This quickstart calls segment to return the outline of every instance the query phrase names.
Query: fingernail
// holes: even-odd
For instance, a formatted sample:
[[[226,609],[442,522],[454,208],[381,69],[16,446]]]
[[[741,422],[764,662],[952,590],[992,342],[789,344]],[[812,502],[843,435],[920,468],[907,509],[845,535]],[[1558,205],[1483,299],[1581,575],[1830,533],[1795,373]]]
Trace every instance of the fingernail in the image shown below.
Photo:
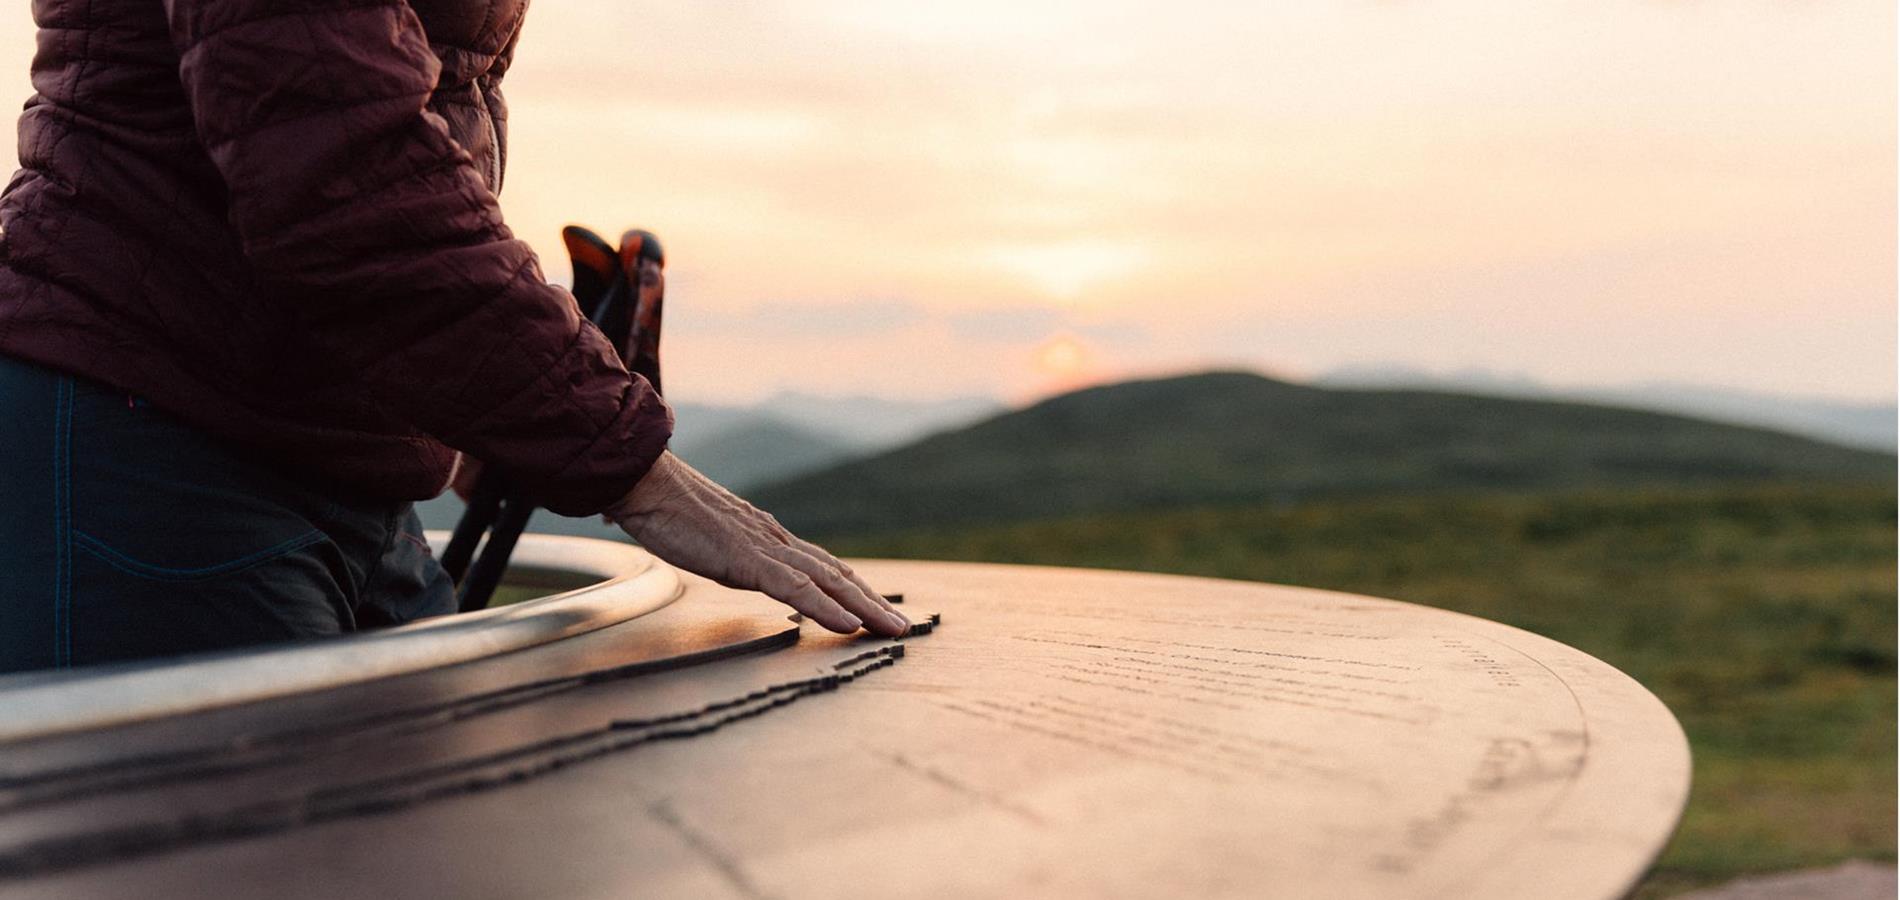
[[[910,627],[910,622],[902,615],[893,611],[887,613],[887,617],[899,631],[899,634],[907,633]]]
[[[844,616],[843,622],[847,627],[847,631],[855,631],[862,627],[862,620],[854,615],[847,612]]]

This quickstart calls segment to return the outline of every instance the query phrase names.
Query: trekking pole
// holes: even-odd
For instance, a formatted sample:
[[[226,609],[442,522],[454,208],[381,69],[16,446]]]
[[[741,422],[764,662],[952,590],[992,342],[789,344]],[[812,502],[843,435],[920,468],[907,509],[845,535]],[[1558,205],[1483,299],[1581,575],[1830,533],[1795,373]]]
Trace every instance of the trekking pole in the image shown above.
[[[663,258],[657,238],[645,231],[631,230],[625,233],[618,251],[588,229],[570,225],[562,234],[575,270],[574,295],[582,313],[611,339],[630,370],[641,373],[658,388],[657,340],[660,308],[663,301]],[[523,496],[509,496],[503,474],[485,469],[478,477],[465,512],[444,554],[444,566],[458,584],[458,606],[463,613],[487,607],[506,570],[507,561],[538,505]],[[464,579],[463,572],[484,530],[489,534]]]
[[[506,571],[508,559],[536,509],[536,505],[530,501],[518,497],[508,499],[501,505],[500,514],[479,556],[458,588],[458,604],[461,611],[465,612],[486,608]]]
[[[664,298],[664,252],[656,236],[644,230],[634,229],[623,233],[619,250],[620,269],[633,291],[632,315],[626,330],[628,343],[622,353],[629,370],[644,377],[658,393],[663,393],[660,372],[659,344]]]
[[[504,491],[500,479],[478,476],[464,510],[441,557],[441,564],[453,582],[460,584],[482,538],[494,521],[504,499]]]

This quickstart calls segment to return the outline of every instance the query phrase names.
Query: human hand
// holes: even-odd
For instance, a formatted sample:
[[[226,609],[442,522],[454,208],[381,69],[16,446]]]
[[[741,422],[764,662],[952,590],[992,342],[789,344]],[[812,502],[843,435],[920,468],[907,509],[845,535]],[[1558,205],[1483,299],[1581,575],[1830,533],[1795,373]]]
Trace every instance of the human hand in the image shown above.
[[[835,632],[853,633],[861,626],[879,635],[900,636],[908,631],[909,622],[845,564],[826,551],[791,534],[772,517],[724,489],[667,450],[627,496],[604,512],[606,516],[653,554],[668,563],[730,587],[763,592]]]

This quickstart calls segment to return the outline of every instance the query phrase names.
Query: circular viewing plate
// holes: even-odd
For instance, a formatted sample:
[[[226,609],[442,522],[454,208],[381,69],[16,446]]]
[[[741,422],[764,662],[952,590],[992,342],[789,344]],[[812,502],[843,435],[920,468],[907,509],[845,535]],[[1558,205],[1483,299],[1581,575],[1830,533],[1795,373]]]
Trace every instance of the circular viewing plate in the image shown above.
[[[798,775],[756,790],[745,805],[762,810],[800,809],[815,792],[858,784],[881,795],[875,828],[855,829],[826,817],[807,826],[804,839],[742,852],[748,868],[790,895],[824,895],[824,860],[899,855],[911,892],[1091,896],[1177,896],[1611,898],[1630,890],[1667,841],[1687,800],[1689,746],[1675,719],[1651,693],[1611,666],[1563,644],[1498,623],[1412,604],[1315,590],[1199,578],[1007,566],[866,561],[860,567],[874,583],[943,612],[945,624],[885,677],[865,680],[861,699],[827,719],[783,717],[748,737],[744,756],[701,754],[698,764],[716,766],[772,757],[771,748],[809,745],[800,734],[848,728],[859,760],[804,758]],[[676,805],[710,827],[736,812],[717,787],[681,787]],[[741,833],[768,830],[754,820]]]
[[[867,561],[855,565],[880,590],[903,593],[914,621],[942,613],[936,629],[901,641],[831,635],[811,626],[749,651],[607,677],[572,667],[613,663],[612,647],[653,645],[654,632],[697,623],[700,644],[717,646],[720,618],[783,616],[767,599],[686,576],[684,594],[668,610],[589,635],[470,664],[394,699],[383,682],[181,720],[71,736],[16,752],[13,796],[0,789],[0,859],[24,896],[231,896],[956,897],[1618,898],[1632,887],[1670,836],[1687,796],[1690,757],[1681,729],[1656,697],[1607,664],[1559,643],[1490,621],[1394,601],[1253,583],[1114,572],[967,564]],[[323,709],[373,709],[421,709],[369,729],[326,726]],[[500,684],[547,673],[558,682]]]

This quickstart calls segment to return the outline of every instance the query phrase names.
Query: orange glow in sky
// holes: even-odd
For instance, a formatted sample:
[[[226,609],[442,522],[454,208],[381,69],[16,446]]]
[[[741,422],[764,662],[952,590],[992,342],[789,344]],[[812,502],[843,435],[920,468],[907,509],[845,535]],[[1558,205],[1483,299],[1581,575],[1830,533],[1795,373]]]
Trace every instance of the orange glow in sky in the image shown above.
[[[1662,380],[1871,400],[1892,399],[1895,367],[1895,12],[1891,2],[1374,2],[1181,5],[1118,0],[904,4],[875,0],[700,4],[568,0],[534,5],[508,82],[512,152],[502,207],[514,229],[542,252],[550,278],[566,280],[558,228],[576,221],[610,234],[635,224],[660,233],[669,251],[667,382],[677,398],[740,402],[785,389],[930,397],[976,393],[1019,399],[1084,379],[1230,365],[1315,375],[1340,367],[1484,368],[1574,387]],[[0,23],[0,85],[24,101],[33,34],[24,9],[15,7]]]
[[[1087,351],[1074,337],[1066,335],[1058,335],[1037,348],[1036,359],[1037,367],[1043,374],[1058,377],[1073,376],[1087,365]]]
[[[1034,367],[1040,378],[1027,391],[1027,397],[1011,397],[1006,399],[1021,400],[1036,396],[1066,392],[1102,382],[1109,373],[1104,369],[1096,352],[1084,340],[1066,332],[1053,335],[1034,348],[1033,355]]]

